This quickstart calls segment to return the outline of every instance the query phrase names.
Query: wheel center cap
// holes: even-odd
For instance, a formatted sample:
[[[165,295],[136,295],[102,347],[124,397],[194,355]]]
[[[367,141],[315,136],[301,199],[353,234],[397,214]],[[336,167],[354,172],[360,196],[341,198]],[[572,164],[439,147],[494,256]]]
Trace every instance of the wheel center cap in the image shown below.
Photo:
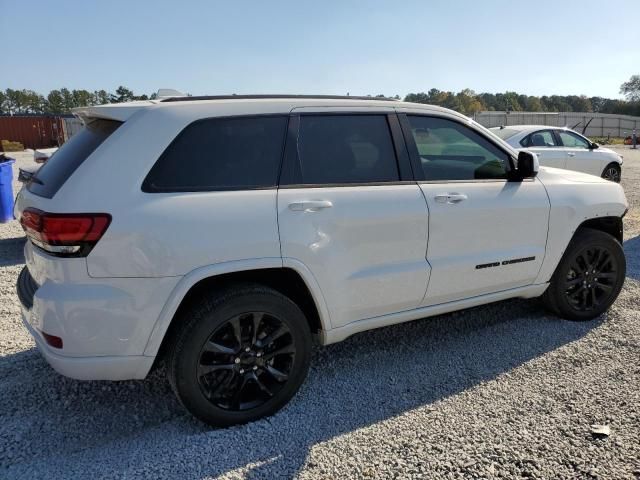
[[[255,354],[252,352],[245,352],[240,355],[240,363],[243,365],[251,365],[255,364],[256,360]]]

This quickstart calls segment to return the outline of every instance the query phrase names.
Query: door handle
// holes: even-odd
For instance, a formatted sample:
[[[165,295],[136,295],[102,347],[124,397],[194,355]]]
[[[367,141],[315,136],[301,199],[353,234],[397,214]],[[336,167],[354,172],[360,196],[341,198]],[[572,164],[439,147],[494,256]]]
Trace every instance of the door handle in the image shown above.
[[[323,200],[314,200],[312,201],[306,201],[290,203],[287,207],[292,211],[315,212],[320,210],[332,207],[333,205],[331,201]]]
[[[440,203],[455,204],[459,203],[467,199],[467,195],[458,193],[450,193],[446,194],[439,194],[434,197],[436,202]]]
[[[575,155],[575,153],[569,152],[566,154],[571,157],[574,157]]]

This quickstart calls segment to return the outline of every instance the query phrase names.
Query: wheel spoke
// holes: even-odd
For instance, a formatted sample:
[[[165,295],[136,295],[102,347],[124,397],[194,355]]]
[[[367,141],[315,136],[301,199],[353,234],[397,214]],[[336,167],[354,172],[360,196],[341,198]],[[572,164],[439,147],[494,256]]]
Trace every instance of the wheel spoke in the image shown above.
[[[566,282],[567,289],[568,289],[577,285],[582,284],[583,280],[582,278],[576,278]]]
[[[233,330],[234,336],[236,340],[239,347],[240,348],[241,348],[243,344],[242,339],[242,333],[240,321],[240,317],[238,316],[229,321],[229,323]]]
[[[235,409],[240,409],[240,401],[242,393],[248,381],[249,377],[245,375],[241,377],[240,384],[236,388],[232,397],[231,402]]]
[[[232,355],[237,352],[237,349],[228,347],[216,342],[209,340],[203,348],[203,352],[209,352],[230,355]]]
[[[262,339],[258,340],[256,344],[259,348],[263,348],[269,345],[279,338],[290,331],[283,325],[282,325],[273,332]]]
[[[277,369],[270,365],[267,365],[265,370],[268,373],[276,380],[279,382],[283,382],[287,380],[289,376],[285,373]]]
[[[581,294],[585,287],[581,285],[579,288],[572,292],[568,293],[569,298],[574,298],[579,294]]]
[[[594,308],[598,305],[599,302],[597,300],[595,287],[593,287],[590,289],[591,299],[591,303]]]
[[[609,292],[613,290],[613,287],[609,285],[602,283],[599,281],[597,282],[595,282],[595,287],[600,289],[606,292]]]
[[[291,354],[295,353],[295,349],[293,345],[292,344],[288,344],[288,345],[282,347],[272,352],[266,353],[265,353],[263,357],[265,361],[269,360],[278,355],[287,354]]]
[[[264,313],[254,313],[252,316],[252,338],[251,345],[256,345],[259,328],[263,318],[264,318]]]
[[[225,370],[232,370],[235,366],[232,364],[220,364],[208,365],[198,364],[198,376],[203,376],[213,372]]]
[[[602,273],[597,273],[598,282],[601,279],[613,279],[617,278],[617,274],[614,272],[600,272]]]
[[[271,397],[273,396],[273,392],[265,385],[255,373],[251,373],[251,379],[255,382],[259,389],[270,397]]]
[[[235,377],[235,374],[231,371],[222,379],[218,383],[213,390],[209,390],[208,398],[212,399],[218,397],[221,393],[231,385],[232,381]]]

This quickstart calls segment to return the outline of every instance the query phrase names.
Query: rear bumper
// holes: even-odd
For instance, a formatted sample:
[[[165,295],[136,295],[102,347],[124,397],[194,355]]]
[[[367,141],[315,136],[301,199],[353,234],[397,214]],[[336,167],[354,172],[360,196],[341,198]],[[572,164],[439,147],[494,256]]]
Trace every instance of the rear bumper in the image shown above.
[[[59,373],[64,376],[80,380],[117,380],[144,379],[152,366],[155,357],[137,356],[111,356],[89,357],[68,357],[55,353],[44,341],[40,333],[30,325],[28,320],[30,312],[23,305],[22,312],[22,318],[25,326],[34,338],[38,348],[48,363]]]
[[[40,251],[27,242],[25,256],[27,265],[19,276],[16,287],[22,310],[23,322],[34,338],[43,355],[56,371],[66,376],[86,380],[119,380],[144,378],[152,366],[155,356],[144,353],[152,330],[167,299],[180,277],[144,278],[93,278],[88,275],[85,258],[58,259]],[[56,348],[47,342],[44,334],[62,339],[62,348]]]

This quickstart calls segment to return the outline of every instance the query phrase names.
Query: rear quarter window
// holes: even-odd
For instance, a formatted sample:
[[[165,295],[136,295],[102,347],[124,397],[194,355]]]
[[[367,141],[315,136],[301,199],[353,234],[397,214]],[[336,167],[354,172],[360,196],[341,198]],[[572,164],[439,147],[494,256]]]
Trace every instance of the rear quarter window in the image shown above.
[[[196,121],[185,128],[166,149],[152,168],[143,183],[142,190],[149,193],[164,192],[185,192],[223,190],[254,189],[274,187],[277,183],[288,116],[256,116],[249,117],[215,118]]]
[[[123,122],[97,119],[87,123],[85,127],[55,152],[37,172],[26,188],[31,192],[44,198],[52,198],[67,180],[75,171]]]

